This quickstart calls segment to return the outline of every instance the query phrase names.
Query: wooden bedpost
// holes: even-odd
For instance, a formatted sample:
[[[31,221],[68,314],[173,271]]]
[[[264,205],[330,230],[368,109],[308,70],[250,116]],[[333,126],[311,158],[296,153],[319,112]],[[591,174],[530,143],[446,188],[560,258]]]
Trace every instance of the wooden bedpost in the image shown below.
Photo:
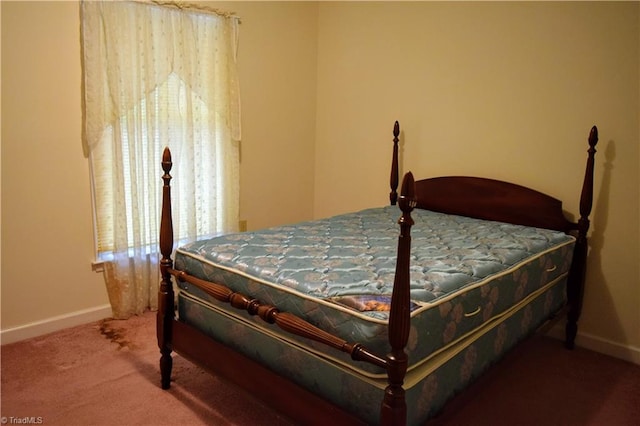
[[[598,131],[596,126],[593,126],[590,132],[588,140],[589,145],[587,162],[580,200],[580,218],[577,225],[578,232],[577,239],[574,251],[573,260],[567,284],[567,296],[569,307],[567,318],[566,331],[566,339],[565,344],[567,348],[573,349],[575,344],[575,340],[577,333],[577,323],[581,313],[582,307],[585,281],[588,246],[587,234],[590,226],[589,216],[591,212],[593,199],[594,160],[596,151],[595,147],[598,141]]]
[[[157,338],[161,356],[160,360],[161,384],[163,389],[168,389],[170,385],[172,365],[172,329],[174,317],[174,292],[170,270],[173,266],[173,261],[171,257],[173,246],[173,232],[171,208],[171,192],[170,183],[171,177],[169,173],[172,167],[171,152],[165,147],[162,158],[162,166],[164,173],[162,177],[164,183],[163,188],[160,233],[160,249],[162,256],[160,263],[161,279],[158,296],[157,329]]]
[[[390,185],[391,189],[390,196],[390,205],[396,205],[397,199],[397,190],[399,182],[398,150],[399,124],[397,120],[394,125],[393,133],[394,137],[393,141],[394,143],[391,169],[390,180]]]
[[[411,216],[411,212],[416,205],[415,186],[414,177],[410,171],[403,178],[399,203],[402,214],[399,220],[400,228],[400,234],[398,244],[397,260],[390,312],[389,326],[388,330],[391,353],[387,355],[387,368],[388,382],[381,408],[381,425],[406,425],[407,409],[403,385],[408,363],[408,357],[404,349],[408,341],[410,329],[410,263],[411,241],[410,231],[414,222]]]

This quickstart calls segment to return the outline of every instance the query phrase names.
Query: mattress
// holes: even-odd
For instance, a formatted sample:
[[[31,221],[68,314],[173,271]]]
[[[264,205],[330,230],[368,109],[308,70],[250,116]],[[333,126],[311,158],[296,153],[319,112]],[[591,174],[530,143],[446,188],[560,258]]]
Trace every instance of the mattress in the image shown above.
[[[225,285],[236,291],[296,315],[350,342],[359,342],[382,357],[389,351],[387,331],[390,298],[395,270],[400,210],[395,206],[387,206],[336,216],[330,218],[246,233],[231,234],[189,244],[178,249],[175,258],[176,269],[185,270],[196,277]],[[549,284],[566,278],[572,257],[574,238],[561,232],[444,214],[419,209],[413,211],[411,271],[411,327],[407,350],[410,371],[456,342],[465,339],[488,323],[501,317],[513,307]],[[354,364],[347,354],[334,354],[331,348],[281,332],[282,338],[296,344],[303,344],[320,356],[330,356],[344,366],[372,379],[381,379],[387,376],[383,369],[364,363]],[[181,292],[261,328],[275,328],[257,318],[219,302],[196,287],[186,283],[179,283]]]
[[[186,322],[220,342],[245,355],[360,418],[368,424],[378,424],[380,407],[387,382],[386,378],[372,378],[347,367],[335,358],[317,352],[304,344],[294,343],[281,334],[273,327],[266,329],[240,316],[232,314],[183,291],[179,296],[179,320]],[[566,276],[551,282],[526,297],[522,301],[461,339],[451,344],[424,360],[407,373],[403,386],[406,391],[407,413],[407,425],[420,425],[438,413],[447,401],[461,391],[514,346],[538,327],[564,304],[566,291]]]

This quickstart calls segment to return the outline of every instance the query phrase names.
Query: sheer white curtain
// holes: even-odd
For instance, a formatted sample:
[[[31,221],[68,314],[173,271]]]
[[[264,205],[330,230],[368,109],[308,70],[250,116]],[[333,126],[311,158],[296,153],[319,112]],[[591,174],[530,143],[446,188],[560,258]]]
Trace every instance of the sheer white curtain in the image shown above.
[[[157,307],[158,265],[158,242],[161,193],[161,150],[168,145],[172,151],[174,164],[173,181],[174,230],[177,240],[193,239],[213,233],[237,230],[239,218],[239,166],[240,110],[236,63],[238,19],[209,11],[197,11],[137,2],[86,1],[81,4],[85,115],[85,145],[91,166],[98,256],[105,261],[105,279],[114,317],[123,318]]]

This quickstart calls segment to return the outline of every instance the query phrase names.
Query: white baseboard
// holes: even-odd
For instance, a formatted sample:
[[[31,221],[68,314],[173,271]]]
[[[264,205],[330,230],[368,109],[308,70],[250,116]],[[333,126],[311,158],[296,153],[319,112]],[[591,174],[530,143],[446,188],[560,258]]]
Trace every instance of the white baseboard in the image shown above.
[[[591,350],[597,352],[627,361],[635,364],[640,365],[640,348],[615,342],[593,335],[579,331],[576,337],[576,346]],[[548,336],[564,340],[565,336],[564,323],[560,322],[555,325],[546,333]]]
[[[43,335],[67,328],[85,324],[107,318],[112,316],[111,306],[108,304],[99,306],[62,315],[16,327],[4,330],[0,330],[0,344],[6,344],[11,343]]]

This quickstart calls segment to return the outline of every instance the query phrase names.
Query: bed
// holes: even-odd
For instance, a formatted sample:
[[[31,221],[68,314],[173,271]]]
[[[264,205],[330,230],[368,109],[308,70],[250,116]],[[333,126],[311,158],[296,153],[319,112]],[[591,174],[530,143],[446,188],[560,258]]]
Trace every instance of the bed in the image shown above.
[[[595,125],[588,135],[588,153],[578,221],[567,220],[559,200],[523,186],[487,178],[452,176],[416,180],[410,171],[403,176],[400,193],[398,162],[399,123],[394,123],[389,205],[306,222],[251,232],[228,234],[186,244],[174,250],[171,207],[171,154],[167,148],[163,154],[163,199],[160,242],[162,256],[157,327],[162,389],[171,387],[172,351],[242,387],[300,424],[423,424],[441,410],[445,403],[501,358],[504,353],[553,318],[566,318],[566,348],[573,348],[582,304],[588,246],[587,235],[592,202],[595,148],[599,136]]]

